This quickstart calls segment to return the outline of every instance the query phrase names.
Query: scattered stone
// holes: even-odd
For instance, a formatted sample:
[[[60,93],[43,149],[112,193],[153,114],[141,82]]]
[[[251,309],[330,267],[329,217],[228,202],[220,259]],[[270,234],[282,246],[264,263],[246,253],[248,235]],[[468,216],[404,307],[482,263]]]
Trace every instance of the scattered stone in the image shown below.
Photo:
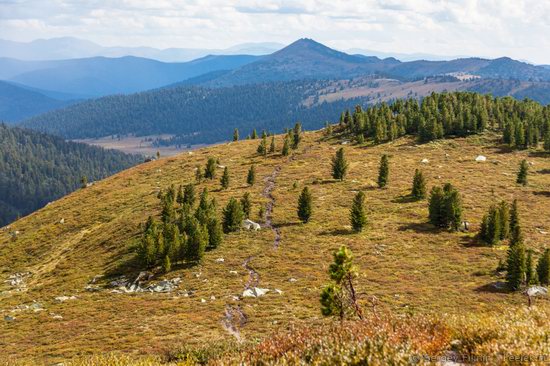
[[[421,160],[421,163],[424,164],[428,164],[429,162],[430,161],[426,158],[425,158]]]
[[[64,318],[60,315],[56,314],[54,314],[53,316],[52,314],[52,319],[61,320]]]
[[[540,286],[531,286],[525,291],[525,295],[530,296],[528,297],[546,296],[548,295],[548,291],[547,288]]]
[[[275,289],[274,291],[280,295],[284,292],[283,291],[279,289]]]
[[[218,258],[214,261],[218,263],[223,263],[224,262],[224,258]]]
[[[32,302],[34,303],[29,306],[29,309],[34,310],[32,311],[37,312],[45,310],[41,304],[37,302]]]
[[[26,285],[25,281],[27,277],[31,276],[31,272],[19,272],[11,275],[8,278],[5,282],[9,284],[11,287],[15,287],[19,289],[26,287]]]
[[[100,288],[97,286],[91,285],[87,285],[84,289],[89,292],[96,292],[100,291]]]
[[[231,274],[238,275],[238,272],[234,270],[230,270],[229,273]]]
[[[350,141],[346,140],[344,141],[342,141],[341,145],[345,145],[349,144]]]
[[[223,165],[218,165],[216,166],[220,169],[225,169],[225,166]]]
[[[5,315],[4,318],[5,321],[11,322],[15,320],[16,318],[12,316],[8,315]]]
[[[244,290],[243,293],[242,297],[259,297],[263,296],[269,292],[271,290],[256,287],[252,287],[254,288]]]
[[[216,297],[212,295],[210,298],[212,300],[216,300]]]
[[[484,162],[488,159],[485,156],[481,155],[480,155],[476,157],[475,161],[478,162]]]
[[[294,278],[290,278],[289,281],[290,282],[295,282],[298,280]]]
[[[65,219],[63,218],[61,218],[59,222],[60,224],[64,224],[65,223]]]
[[[543,230],[539,228],[537,229],[539,233],[543,235],[547,235],[548,233],[548,232]]]
[[[77,298],[77,297],[73,295],[74,296],[59,296],[55,298],[56,301],[61,303],[70,300],[76,300]]]
[[[260,224],[256,223],[249,219],[247,219],[243,221],[242,225],[245,229],[249,230],[253,229],[251,230],[257,231],[261,229],[261,228]]]
[[[203,298],[201,298],[201,303],[206,303],[206,300]]]

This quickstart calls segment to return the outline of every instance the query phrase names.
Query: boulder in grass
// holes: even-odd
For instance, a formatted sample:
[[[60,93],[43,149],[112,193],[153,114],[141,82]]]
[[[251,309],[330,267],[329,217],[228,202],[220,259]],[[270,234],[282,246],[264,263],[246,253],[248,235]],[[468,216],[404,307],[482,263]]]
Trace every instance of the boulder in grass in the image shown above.
[[[485,156],[481,155],[480,155],[476,157],[475,161],[478,162],[484,162],[488,159]]]

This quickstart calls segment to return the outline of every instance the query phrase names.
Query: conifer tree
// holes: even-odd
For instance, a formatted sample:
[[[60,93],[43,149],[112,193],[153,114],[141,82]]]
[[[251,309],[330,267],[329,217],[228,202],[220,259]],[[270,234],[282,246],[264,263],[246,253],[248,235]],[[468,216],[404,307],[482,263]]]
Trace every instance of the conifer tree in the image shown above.
[[[212,157],[209,157],[207,161],[207,162],[204,173],[204,178],[213,180],[215,178],[216,168],[216,159]]]
[[[544,149],[546,152],[550,152],[550,127],[546,132],[544,138]]]
[[[443,223],[445,220],[443,209],[444,195],[442,188],[438,186],[433,186],[430,194],[429,207],[429,219],[431,223],[435,226],[439,227],[443,226]]]
[[[265,208],[262,204],[259,209],[258,213],[260,220],[264,220],[265,216]]]
[[[351,225],[354,231],[358,232],[362,231],[367,222],[366,214],[364,205],[365,197],[364,193],[360,190],[355,196],[353,201],[351,210],[350,215],[350,219]]]
[[[525,281],[526,269],[525,247],[524,247],[523,243],[519,243],[516,245],[511,245],[508,251],[506,280],[509,287],[513,290],[519,290],[521,286]]]
[[[187,259],[191,262],[200,262],[202,259],[206,248],[209,242],[208,230],[205,225],[201,224],[195,217],[190,217],[190,223],[188,232],[187,247]]]
[[[195,169],[195,179],[197,183],[201,183],[203,176],[200,165],[197,165]]]
[[[241,199],[241,205],[243,210],[244,216],[244,218],[248,219],[250,216],[251,212],[251,208],[252,204],[250,198],[250,193],[248,192],[246,192]]]
[[[516,226],[519,225],[519,212],[518,203],[517,199],[514,199],[511,210],[510,211],[510,218],[509,223],[510,229],[510,233],[514,232]]]
[[[518,172],[517,179],[516,183],[526,186],[528,182],[528,164],[526,160],[522,160],[519,171]]]
[[[88,178],[86,176],[82,176],[80,181],[81,187],[82,188],[86,188],[88,184]]]
[[[304,223],[306,223],[310,220],[312,212],[312,196],[307,186],[303,188],[303,189],[299,197],[298,202],[298,216],[300,220]]]
[[[528,286],[537,284],[538,280],[538,278],[534,268],[533,259],[532,254],[533,256],[533,251],[531,250],[527,250],[526,267],[526,283]]]
[[[451,184],[447,184],[444,188],[445,196],[444,200],[445,210],[445,226],[457,232],[460,227],[462,220],[462,201],[459,193]]]
[[[500,222],[500,239],[503,240],[508,239],[510,235],[510,211],[508,203],[502,200],[499,206]]]
[[[336,153],[332,160],[332,177],[341,181],[343,181],[347,172],[348,167],[349,165],[346,160],[344,153],[344,149],[340,148]]]
[[[411,195],[416,199],[422,199],[426,198],[426,183],[422,171],[416,168],[415,173],[413,180],[413,183]]]
[[[207,225],[208,237],[209,239],[207,249],[213,249],[218,248],[221,244],[223,240],[223,229],[219,219],[215,216],[213,216],[208,219]]]
[[[220,181],[222,189],[226,189],[229,187],[230,179],[229,173],[228,171],[228,167],[224,167],[224,172],[222,176]]]
[[[292,134],[292,147],[293,149],[297,149],[301,140],[302,127],[300,122],[297,122],[294,127]]]
[[[516,224],[514,228],[514,230],[511,234],[510,242],[510,246],[514,246],[519,244],[523,244],[523,235],[521,227],[521,225],[517,224]]]
[[[264,129],[262,132],[261,138],[262,136],[262,140],[264,138],[267,138],[268,135],[266,131]]]
[[[164,273],[166,273],[170,272],[171,268],[171,264],[170,259],[168,255],[165,255],[163,262],[162,268]]]
[[[269,153],[274,153],[276,149],[275,142],[275,136],[272,136],[269,150]]]
[[[290,143],[288,138],[285,138],[282,151],[282,155],[284,156],[288,156],[290,153]]]
[[[257,139],[258,136],[257,135],[256,129],[253,129],[251,136],[251,139]]]
[[[237,128],[234,129],[233,137],[233,141],[238,141],[239,139],[239,132]]]
[[[536,271],[537,269],[538,282],[542,285],[546,286],[550,285],[550,249],[545,249],[542,255],[538,261]]]
[[[502,222],[500,214],[500,209],[495,206],[496,205],[491,205],[489,211],[483,218],[480,231],[480,237],[489,244],[494,245],[498,243],[501,239],[501,234],[502,230],[501,226]]]
[[[262,137],[262,138],[259,145],[258,144],[257,152],[258,154],[263,155],[267,155],[267,142],[266,137]]]
[[[380,163],[378,181],[378,185],[381,189],[387,185],[389,177],[389,164],[388,155],[384,154],[381,159]]]
[[[195,188],[193,184],[190,183],[186,185],[184,189],[183,200],[182,204],[186,204],[190,206],[191,207],[194,205],[196,198]]]
[[[359,317],[359,319],[363,319],[362,312],[358,304],[357,295],[354,287],[353,280],[357,275],[357,271],[353,263],[353,256],[350,250],[343,245],[339,250],[334,253],[334,261],[329,267],[329,275],[331,282],[323,288],[320,298],[321,312],[324,316],[338,316],[342,322],[347,315],[354,315]]]
[[[251,165],[248,172],[247,177],[247,183],[249,186],[253,186],[255,182],[255,165]]]
[[[223,211],[223,232],[227,233],[236,231],[240,229],[244,216],[243,210],[241,204],[235,198],[231,198],[227,205]]]

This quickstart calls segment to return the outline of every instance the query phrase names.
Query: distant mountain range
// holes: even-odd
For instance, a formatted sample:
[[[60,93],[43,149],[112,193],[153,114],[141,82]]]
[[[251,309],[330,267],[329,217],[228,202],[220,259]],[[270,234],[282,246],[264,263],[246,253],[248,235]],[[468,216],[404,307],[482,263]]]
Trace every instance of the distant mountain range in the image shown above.
[[[48,60],[76,59],[98,57],[104,57],[117,58],[127,56],[132,56],[152,59],[165,62],[184,62],[210,55],[263,55],[270,54],[285,46],[274,42],[240,44],[224,49],[177,48],[161,49],[149,47],[105,47],[89,41],[71,37],[40,39],[29,42],[17,42],[5,40],[0,40],[0,57],[39,61]]]

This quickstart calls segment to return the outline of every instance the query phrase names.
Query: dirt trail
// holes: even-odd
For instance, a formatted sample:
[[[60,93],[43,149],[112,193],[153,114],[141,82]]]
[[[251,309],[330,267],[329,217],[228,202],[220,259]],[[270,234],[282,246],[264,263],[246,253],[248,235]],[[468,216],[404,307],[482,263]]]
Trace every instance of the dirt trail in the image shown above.
[[[281,166],[276,166],[271,175],[265,178],[264,181],[266,183],[265,187],[263,191],[263,196],[269,199],[269,202],[267,203],[265,217],[265,222],[263,226],[270,229],[274,232],[275,236],[274,243],[274,248],[278,248],[281,240],[281,233],[279,228],[273,226],[272,221],[274,204],[275,200],[272,193],[275,187],[275,181],[281,169]]]

